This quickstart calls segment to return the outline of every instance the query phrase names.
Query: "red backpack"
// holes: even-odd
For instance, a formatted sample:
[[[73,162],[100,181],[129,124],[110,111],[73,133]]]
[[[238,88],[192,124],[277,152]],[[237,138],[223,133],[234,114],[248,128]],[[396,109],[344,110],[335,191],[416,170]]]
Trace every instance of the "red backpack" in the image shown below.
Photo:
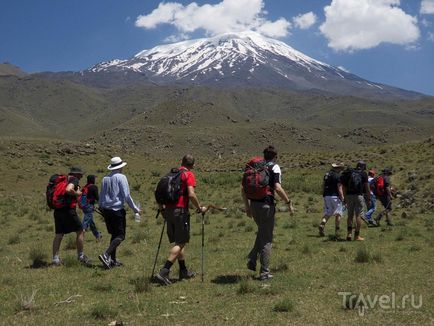
[[[68,177],[65,175],[61,175],[55,174],[50,177],[46,190],[46,196],[47,206],[52,209],[60,209],[68,206],[65,196],[66,192],[66,188],[68,184]]]
[[[78,197],[78,204],[81,209],[86,209],[90,202],[89,197],[88,199],[89,184],[87,184],[82,188],[81,192],[83,193]]]
[[[272,165],[268,163],[261,157],[254,157],[247,163],[243,175],[242,182],[242,186],[245,193],[248,199],[256,200],[260,200],[264,199],[267,195],[273,195],[269,184]]]
[[[384,177],[381,175],[377,177],[375,181],[375,194],[378,198],[379,197],[383,196],[385,192],[384,181]]]

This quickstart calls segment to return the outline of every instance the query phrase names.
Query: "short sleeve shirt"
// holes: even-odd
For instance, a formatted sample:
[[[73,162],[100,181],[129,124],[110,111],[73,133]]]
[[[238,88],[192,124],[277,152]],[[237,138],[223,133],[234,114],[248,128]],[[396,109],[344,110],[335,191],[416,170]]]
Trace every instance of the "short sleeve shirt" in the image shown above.
[[[181,176],[182,183],[181,188],[181,194],[176,204],[167,204],[168,209],[169,208],[188,208],[189,206],[188,186],[195,187],[196,187],[196,180],[195,175],[191,171],[184,167],[180,167],[179,170],[183,171],[182,175]]]
[[[330,196],[339,196],[339,190],[338,185],[341,184],[341,179],[340,174],[332,170],[331,170],[324,175],[324,188],[323,197]]]

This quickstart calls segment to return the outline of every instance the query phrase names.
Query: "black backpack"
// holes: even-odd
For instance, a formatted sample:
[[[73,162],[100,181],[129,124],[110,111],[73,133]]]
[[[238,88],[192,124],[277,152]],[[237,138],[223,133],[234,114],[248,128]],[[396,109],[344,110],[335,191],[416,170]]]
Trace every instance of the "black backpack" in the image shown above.
[[[363,192],[362,172],[361,171],[356,169],[353,169],[349,171],[347,186],[347,191],[357,194],[362,194]]]
[[[154,195],[157,202],[158,203],[163,205],[168,204],[174,204],[178,202],[179,198],[182,194],[182,180],[181,176],[185,171],[173,168],[168,174],[161,178],[157,185]]]

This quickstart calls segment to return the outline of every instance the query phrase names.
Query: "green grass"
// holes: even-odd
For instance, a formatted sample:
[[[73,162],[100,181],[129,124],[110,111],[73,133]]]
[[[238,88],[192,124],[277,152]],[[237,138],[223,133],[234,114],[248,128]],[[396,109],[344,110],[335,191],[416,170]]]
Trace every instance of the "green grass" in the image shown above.
[[[58,267],[35,264],[41,268],[30,268],[37,262],[49,263],[54,232],[52,212],[45,210],[42,195],[49,175],[64,169],[65,159],[52,157],[55,165],[47,166],[39,162],[39,156],[28,156],[20,161],[7,156],[0,170],[4,176],[0,199],[0,219],[4,234],[0,242],[0,324],[56,325],[61,324],[106,325],[115,320],[131,325],[189,324],[194,325],[279,325],[344,324],[429,324],[434,313],[434,306],[430,284],[432,277],[432,258],[434,254],[433,220],[427,190],[434,186],[432,179],[425,179],[414,194],[415,205],[399,209],[399,199],[395,199],[392,215],[396,227],[372,228],[362,227],[361,234],[367,240],[363,243],[352,241],[332,241],[327,237],[317,237],[317,227],[322,215],[322,198],[317,187],[325,166],[289,168],[304,156],[292,153],[283,153],[278,157],[285,169],[283,177],[298,210],[292,218],[284,211],[277,211],[271,266],[274,278],[265,282],[258,281],[259,270],[255,273],[246,268],[246,256],[255,242],[256,224],[242,212],[243,205],[239,198],[239,171],[226,172],[221,175],[210,168],[236,166],[246,158],[235,157],[222,162],[203,156],[200,168],[196,172],[198,182],[196,191],[201,203],[228,207],[228,212],[211,212],[206,215],[204,254],[204,283],[201,282],[202,249],[201,218],[192,211],[190,244],[186,247],[187,267],[199,273],[193,280],[177,281],[179,267],[175,262],[170,274],[173,284],[167,287],[149,281],[162,227],[162,218],[156,220],[151,188],[170,166],[176,166],[177,159],[164,158],[152,160],[139,156],[126,156],[128,165],[125,171],[132,185],[142,185],[132,190],[133,199],[143,204],[144,212],[141,223],[134,223],[131,210],[127,210],[127,235],[116,253],[125,266],[108,270],[101,269],[97,256],[107,248],[110,237],[100,216],[95,214],[95,222],[103,234],[103,240],[97,243],[89,232],[85,238],[85,252],[94,262],[94,268],[86,268],[77,261],[75,246],[75,234],[64,236],[59,254],[65,265]],[[378,307],[361,317],[356,309],[345,309],[338,293],[342,291],[367,295],[396,294],[397,299],[412,293],[423,296],[423,306],[417,311],[402,310],[384,311]],[[431,163],[428,143],[419,143],[414,146],[388,147],[386,152],[396,169],[393,179],[395,187],[403,194],[409,186],[406,172],[413,163],[415,171],[428,171]],[[68,162],[82,165],[86,170],[96,174],[100,181],[105,172],[106,158],[97,154],[90,157],[68,158]],[[156,267],[157,273],[166,260],[170,247],[164,234]],[[309,154],[304,158],[318,163],[325,153]],[[326,227],[326,235],[334,234],[334,221],[330,220]],[[373,155],[372,165],[382,166],[388,163]],[[42,176],[33,176],[33,170],[46,169]],[[341,223],[341,229],[345,234],[346,224],[345,217]],[[337,156],[352,157],[349,153],[332,154]],[[19,166],[17,170],[7,169],[12,164]],[[18,172],[25,177],[16,183]],[[404,211],[409,212],[404,220],[401,215]],[[71,303],[59,303],[72,297]],[[417,162],[410,163],[411,157],[417,157]],[[41,195],[35,196],[35,186]],[[425,178],[429,173],[418,172]]]

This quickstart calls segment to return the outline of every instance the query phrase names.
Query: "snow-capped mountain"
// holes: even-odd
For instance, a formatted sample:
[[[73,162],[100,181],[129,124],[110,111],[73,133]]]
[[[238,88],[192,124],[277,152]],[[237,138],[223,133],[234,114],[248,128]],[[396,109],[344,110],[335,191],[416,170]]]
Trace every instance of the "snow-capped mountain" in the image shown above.
[[[280,88],[298,90],[321,90],[345,95],[368,96],[380,96],[407,97],[414,93],[381,84],[370,82],[336,67],[321,62],[309,57],[278,40],[265,37],[255,32],[248,31],[239,33],[229,33],[209,38],[205,38],[158,46],[148,50],[141,51],[132,58],[127,60],[114,60],[97,64],[84,73],[139,73],[150,81],[162,83],[190,83],[202,85],[276,87]]]

